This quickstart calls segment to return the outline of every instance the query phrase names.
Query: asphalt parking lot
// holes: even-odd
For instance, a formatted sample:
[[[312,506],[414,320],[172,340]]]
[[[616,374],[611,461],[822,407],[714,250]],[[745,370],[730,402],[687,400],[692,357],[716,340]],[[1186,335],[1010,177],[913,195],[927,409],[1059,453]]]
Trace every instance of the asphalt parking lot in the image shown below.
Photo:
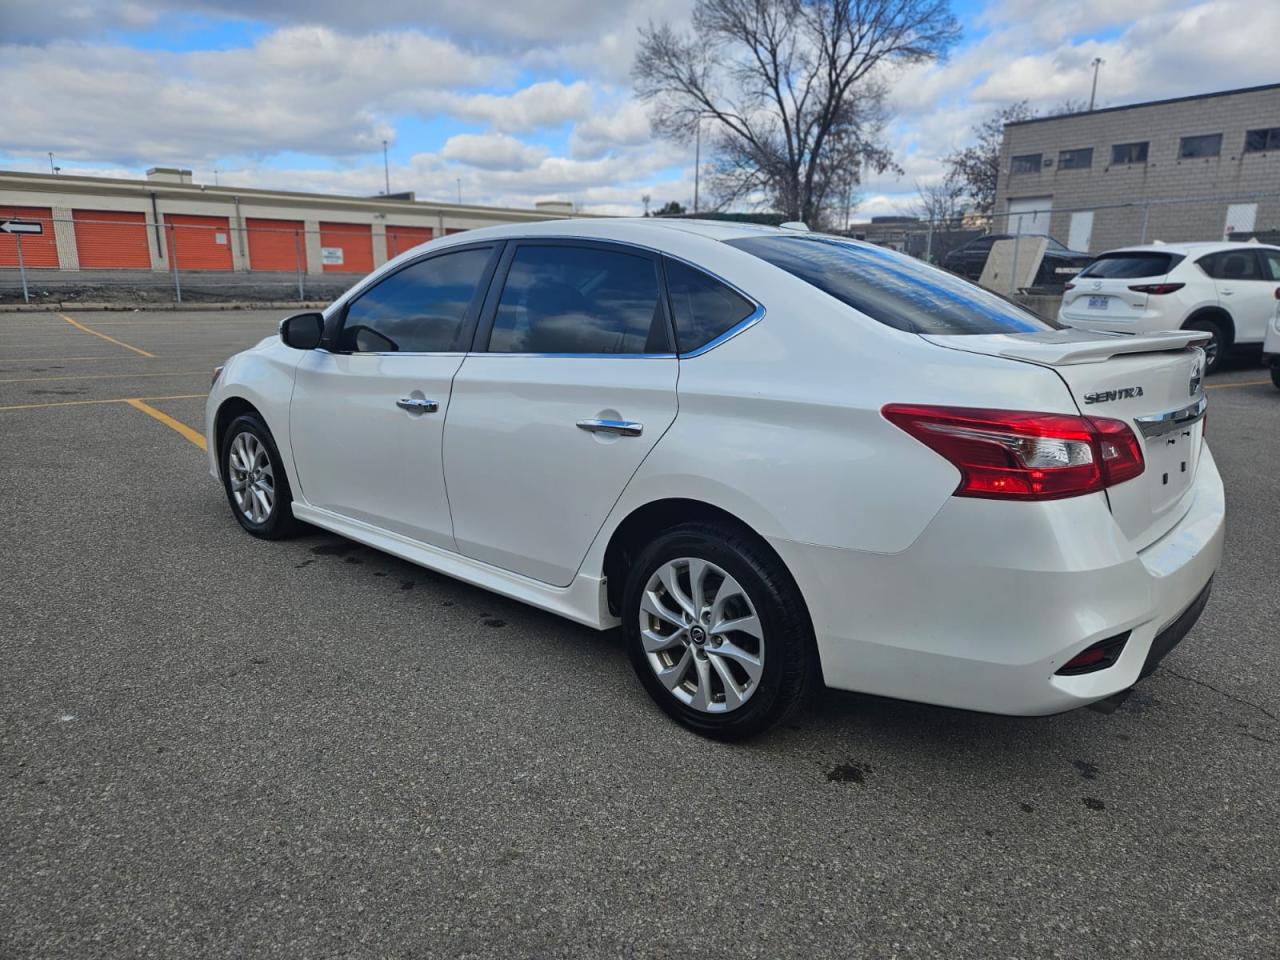
[[[277,312],[0,314],[0,495],[6,515],[0,565],[0,957],[974,957],[1271,957],[1280,952],[1280,556],[1280,395],[1257,365],[1241,363],[1210,379],[1209,437],[1229,489],[1229,545],[1210,606],[1192,634],[1118,710],[1022,721],[830,693],[800,722],[739,747],[706,742],[665,720],[635,680],[616,634],[599,634],[319,532],[289,543],[261,543],[240,532],[187,427],[200,431],[210,368],[275,329]]]

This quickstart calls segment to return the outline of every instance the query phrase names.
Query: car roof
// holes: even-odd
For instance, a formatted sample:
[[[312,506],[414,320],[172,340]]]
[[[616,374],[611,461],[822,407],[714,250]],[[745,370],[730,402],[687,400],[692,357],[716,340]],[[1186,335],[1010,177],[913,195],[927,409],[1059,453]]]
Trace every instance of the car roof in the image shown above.
[[[450,240],[539,236],[596,237],[651,243],[661,232],[674,231],[713,240],[727,240],[764,235],[803,236],[804,232],[763,225],[726,221],[649,217],[613,218],[574,218],[507,224],[471,230],[450,236]]]
[[[1116,253],[1135,253],[1140,252],[1163,253],[1180,253],[1186,255],[1202,254],[1232,250],[1266,249],[1273,250],[1280,249],[1274,245],[1250,241],[1190,241],[1186,242],[1160,242],[1116,248],[1106,251],[1098,256]]]

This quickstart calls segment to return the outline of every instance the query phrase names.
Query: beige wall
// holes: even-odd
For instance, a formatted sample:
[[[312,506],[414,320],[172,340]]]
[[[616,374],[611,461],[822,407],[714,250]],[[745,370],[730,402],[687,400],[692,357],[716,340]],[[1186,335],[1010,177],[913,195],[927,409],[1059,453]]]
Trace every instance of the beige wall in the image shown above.
[[[473,229],[494,225],[563,218],[563,214],[522,209],[433,204],[375,198],[356,198],[203,186],[141,180],[121,180],[0,172],[0,205],[52,207],[55,220],[70,219],[72,209],[140,212],[146,215],[152,270],[163,271],[169,269],[163,243],[157,244],[153,222],[152,192],[162,221],[166,213],[227,217],[234,233],[230,239],[233,264],[238,271],[251,268],[239,229],[247,218],[298,220],[305,222],[309,272],[321,272],[318,222],[329,221],[369,224],[372,229],[375,266],[387,260],[385,233],[387,224],[433,228],[439,237],[445,229]],[[62,269],[78,269],[73,223],[54,223]]]
[[[1280,151],[1244,153],[1246,130],[1280,126],[1280,87],[1249,92],[1060,117],[1006,126],[995,213],[1006,214],[1010,199],[1050,197],[1053,209],[1049,233],[1065,244],[1068,239],[1072,209],[1094,210],[1091,252],[1142,242],[1143,216],[1147,201],[1204,197],[1222,198],[1210,202],[1167,205],[1151,203],[1147,211],[1146,240],[1221,240],[1229,197],[1258,203],[1256,229],[1280,229]],[[1179,160],[1182,136],[1223,133],[1220,157]],[[1111,166],[1112,144],[1149,140],[1147,164]],[[1094,160],[1090,169],[1059,169],[1059,151],[1092,146]],[[1052,163],[1035,173],[1010,174],[1011,157],[1037,153]],[[998,216],[992,230],[1003,232],[1006,220]],[[1254,194],[1272,195],[1248,200]]]

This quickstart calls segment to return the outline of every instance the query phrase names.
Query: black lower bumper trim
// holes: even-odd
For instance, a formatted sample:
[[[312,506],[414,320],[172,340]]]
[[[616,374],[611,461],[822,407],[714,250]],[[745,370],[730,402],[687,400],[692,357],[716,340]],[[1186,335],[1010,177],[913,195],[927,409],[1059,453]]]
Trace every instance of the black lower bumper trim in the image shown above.
[[[1160,662],[1190,631],[1201,615],[1210,597],[1212,582],[1212,577],[1196,598],[1177,619],[1158,634],[1153,640],[1139,677],[1144,678],[1154,672]]]

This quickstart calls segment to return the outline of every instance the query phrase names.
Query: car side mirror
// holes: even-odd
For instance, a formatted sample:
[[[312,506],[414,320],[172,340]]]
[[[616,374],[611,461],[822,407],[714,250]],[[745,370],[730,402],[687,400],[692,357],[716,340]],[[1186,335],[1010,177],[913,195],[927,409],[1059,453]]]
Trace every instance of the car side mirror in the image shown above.
[[[306,312],[293,315],[281,321],[279,330],[282,341],[288,346],[297,349],[308,350],[317,348],[322,341],[324,330],[324,316],[318,312]]]

